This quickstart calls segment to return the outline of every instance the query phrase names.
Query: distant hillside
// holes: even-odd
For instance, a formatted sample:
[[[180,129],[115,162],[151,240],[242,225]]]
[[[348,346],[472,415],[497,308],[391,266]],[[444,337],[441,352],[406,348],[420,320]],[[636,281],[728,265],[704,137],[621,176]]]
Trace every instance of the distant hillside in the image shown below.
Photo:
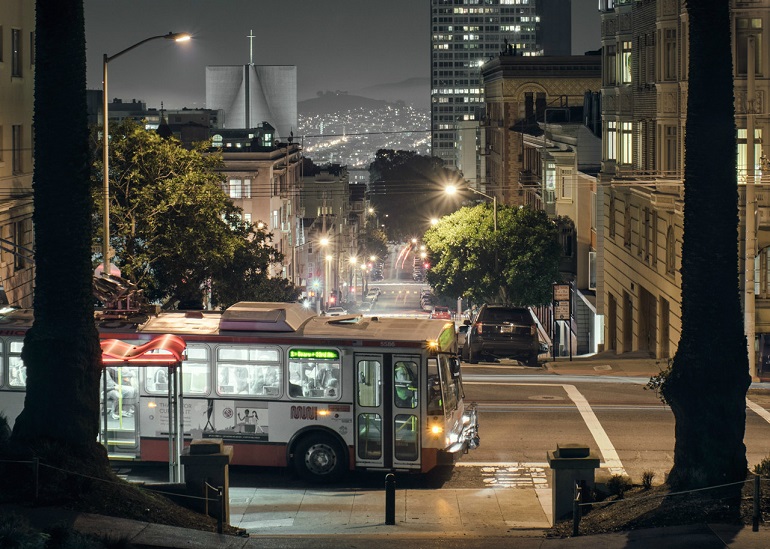
[[[324,92],[321,96],[298,102],[298,114],[305,116],[311,116],[320,114],[325,115],[331,113],[337,113],[360,108],[371,110],[381,109],[387,105],[387,101],[383,100],[369,98],[337,91],[338,92]]]
[[[372,86],[355,91],[357,94],[368,97],[385,100],[391,102],[402,101],[415,107],[421,109],[428,109],[430,105],[430,79],[427,77],[415,77],[399,82]]]

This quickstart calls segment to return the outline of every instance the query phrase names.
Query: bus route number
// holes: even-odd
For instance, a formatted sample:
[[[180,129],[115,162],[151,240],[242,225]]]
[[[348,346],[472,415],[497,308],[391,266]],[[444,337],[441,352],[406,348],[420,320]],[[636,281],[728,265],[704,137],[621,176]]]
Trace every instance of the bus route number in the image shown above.
[[[396,345],[394,341],[381,341],[380,344],[381,347],[395,347]]]
[[[291,406],[290,413],[290,417],[293,419],[297,419],[316,420],[318,408],[315,406]]]

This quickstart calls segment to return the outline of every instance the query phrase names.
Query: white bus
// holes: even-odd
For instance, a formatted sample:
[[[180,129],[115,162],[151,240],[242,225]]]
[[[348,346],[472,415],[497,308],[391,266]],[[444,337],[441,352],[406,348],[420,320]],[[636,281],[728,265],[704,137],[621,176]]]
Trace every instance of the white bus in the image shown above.
[[[96,320],[102,338],[140,345],[170,334],[183,339],[187,351],[182,363],[178,418],[186,444],[195,439],[219,439],[233,448],[231,465],[292,467],[309,480],[335,480],[350,470],[372,470],[426,472],[479,445],[476,405],[465,403],[453,323],[439,320],[351,316],[319,317],[298,304],[241,302],[221,313],[194,311],[165,312],[138,320]],[[169,392],[166,366],[105,364],[104,387],[102,439],[112,459],[169,462],[169,425],[175,423]],[[0,409],[12,422],[24,406],[25,368],[20,356],[25,330],[31,326],[31,311],[16,310],[0,316]]]

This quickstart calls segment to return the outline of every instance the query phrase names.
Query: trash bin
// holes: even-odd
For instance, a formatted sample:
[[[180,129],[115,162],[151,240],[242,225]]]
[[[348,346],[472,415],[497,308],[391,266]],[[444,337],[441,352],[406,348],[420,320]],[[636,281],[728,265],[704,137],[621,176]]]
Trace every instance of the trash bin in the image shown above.
[[[593,490],[595,485],[595,469],[599,467],[600,459],[594,454],[590,453],[590,449],[586,445],[574,443],[557,444],[557,450],[547,452],[547,459],[552,472],[551,486],[552,490],[552,506],[554,522],[572,516],[575,486],[580,484],[584,501],[586,501],[586,494],[590,494]]]
[[[184,467],[186,487],[188,494],[203,498],[208,497],[208,500],[195,500],[196,504],[189,506],[203,513],[207,513],[211,516],[229,524],[229,464],[231,460],[233,451],[232,446],[224,446],[222,439],[204,439],[192,441],[181,457],[181,462]],[[221,510],[218,504],[217,492],[206,486],[216,489],[220,487],[223,489]]]

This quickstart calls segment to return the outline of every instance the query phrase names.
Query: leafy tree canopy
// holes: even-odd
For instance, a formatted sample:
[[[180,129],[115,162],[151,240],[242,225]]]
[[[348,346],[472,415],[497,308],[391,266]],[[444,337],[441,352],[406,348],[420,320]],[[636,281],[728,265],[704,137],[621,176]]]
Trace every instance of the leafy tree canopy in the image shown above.
[[[234,297],[259,301],[257,278],[267,278],[267,264],[281,261],[283,256],[264,242],[270,235],[256,229],[242,219],[242,211],[231,202],[222,189],[224,175],[216,170],[222,166],[221,156],[207,153],[203,144],[188,151],[175,139],[164,139],[132,121],[125,121],[111,130],[110,162],[111,188],[110,198],[111,244],[116,254],[115,262],[123,274],[142,288],[149,299],[178,302],[185,307],[194,308],[202,303],[203,290],[211,280],[214,288],[221,287],[215,294],[218,305],[226,307]],[[101,182],[94,181],[95,194],[101,189]],[[96,199],[99,216],[101,199]]]
[[[557,227],[545,212],[524,208],[498,206],[497,218],[498,228],[495,233],[492,204],[485,204],[472,207],[465,207],[443,218],[425,233],[424,240],[431,258],[431,267],[427,274],[428,281],[439,294],[468,298],[477,302],[493,302],[522,305],[538,305],[550,302],[553,282],[557,280],[561,248],[559,244]]]
[[[445,168],[439,158],[419,155],[412,151],[397,151],[390,149],[380,149],[369,167],[370,179],[370,201],[376,209],[379,223],[385,225],[385,232],[390,240],[404,240],[423,233],[431,218],[448,214],[455,209],[455,205],[445,199],[444,186],[448,181],[456,181],[459,177],[457,172]]]
[[[379,259],[384,260],[388,253],[388,242],[386,233],[380,229],[372,222],[366,224],[366,226],[360,238],[363,256],[367,258],[373,255]]]

